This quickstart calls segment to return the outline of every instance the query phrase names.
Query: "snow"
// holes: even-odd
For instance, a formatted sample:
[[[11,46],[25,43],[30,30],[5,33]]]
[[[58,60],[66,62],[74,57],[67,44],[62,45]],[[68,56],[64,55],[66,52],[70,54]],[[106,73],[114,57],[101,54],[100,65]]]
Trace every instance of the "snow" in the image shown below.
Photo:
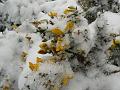
[[[106,18],[107,24],[108,29],[109,27],[108,32],[110,33],[114,33],[119,34],[120,32],[120,28],[119,30],[120,26],[119,28],[120,19],[120,15],[115,13],[109,12],[105,12],[104,15],[105,20]]]
[[[2,11],[3,5],[4,4],[0,3],[0,14]]]
[[[27,20],[23,22],[23,24],[16,29],[17,32],[26,33],[31,33],[36,32],[36,30],[35,26],[33,26],[30,22],[29,24],[28,20]]]
[[[14,80],[17,80],[19,76],[20,72],[21,71],[19,67],[23,64],[20,62],[19,54],[18,56],[17,54],[20,50],[18,49],[23,49],[19,46],[18,39],[18,35],[14,32],[11,31],[11,32],[6,33],[6,36],[3,36],[0,40],[0,45],[1,43],[0,50],[0,58],[1,56],[0,61],[0,65],[2,70],[3,68],[8,75],[9,73],[9,77]],[[14,87],[17,88],[17,86]],[[17,85],[17,82],[16,83]]]
[[[38,1],[34,0],[36,1],[24,0],[21,1],[17,0],[8,0],[3,6],[4,15],[5,14],[9,14],[9,19],[13,20],[11,21],[20,22],[18,21],[22,22],[26,20],[26,19],[30,20],[34,20],[34,18],[40,19],[39,18],[40,16],[39,15],[43,10],[46,14],[47,13],[53,10],[54,11],[58,11],[56,12],[60,15],[63,14],[64,9],[65,9],[69,6],[74,6],[78,8],[78,10],[82,11],[81,12],[83,11],[81,7],[78,5],[77,4],[74,0],[59,0],[55,1],[45,2],[45,0],[36,0]],[[34,16],[33,17],[33,12],[36,15]]]
[[[120,73],[113,75],[112,75],[108,77],[101,76],[100,78],[92,79],[85,77],[81,73],[77,73],[74,79],[70,81],[69,85],[67,85],[69,86],[62,89],[63,90],[79,90],[77,89],[82,90],[87,90],[85,89],[94,90],[119,90],[120,86],[120,78],[119,77]]]

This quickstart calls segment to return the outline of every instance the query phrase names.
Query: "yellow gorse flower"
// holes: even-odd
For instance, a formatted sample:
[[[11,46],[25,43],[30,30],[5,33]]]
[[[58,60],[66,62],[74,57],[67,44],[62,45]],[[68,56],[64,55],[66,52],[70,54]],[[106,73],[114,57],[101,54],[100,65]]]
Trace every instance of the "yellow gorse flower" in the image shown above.
[[[33,71],[38,71],[39,67],[39,63],[34,64],[30,62],[29,63],[29,68]]]
[[[120,40],[115,40],[115,42],[113,43],[117,44],[115,45],[120,44]]]
[[[62,42],[63,40],[63,38],[59,37],[58,37],[57,41],[58,41]]]
[[[116,45],[120,44],[120,40],[117,40],[113,39],[111,48],[115,48],[116,46]]]
[[[46,54],[47,53],[47,49],[49,49],[47,43],[43,42],[38,46],[41,48],[38,52],[38,54]]]
[[[74,10],[65,9],[64,12],[64,14],[68,14],[74,11]]]
[[[116,46],[115,41],[116,40],[112,40],[112,46],[110,47],[114,48]]]
[[[56,35],[63,35],[64,33],[61,29],[57,28],[54,28],[50,31]]]
[[[42,49],[41,48],[38,52],[38,54],[46,54],[47,53],[46,50]]]
[[[61,45],[61,43],[58,43],[57,47],[56,45],[56,50],[57,52],[62,51],[64,50],[64,46]]]
[[[71,6],[68,7],[68,8],[73,10],[77,10],[77,7]]]
[[[46,49],[44,50],[48,49],[48,47],[47,43],[44,42],[42,43],[38,46],[42,49]]]
[[[71,21],[68,21],[66,25],[65,30],[72,30],[74,28],[74,24],[73,21],[69,20]]]
[[[74,76],[64,75],[62,80],[62,84],[65,86],[67,86],[70,80],[70,79],[74,78],[72,77]]]
[[[41,64],[44,60],[41,58],[37,57],[36,59],[36,63],[40,63],[41,61]]]
[[[78,9],[73,6],[69,6],[68,8],[64,10],[64,14],[68,14],[75,11],[76,9]]]
[[[53,11],[52,11],[47,14],[51,17],[57,17],[57,12]]]
[[[57,52],[62,51],[64,50],[64,46],[62,46],[63,39],[62,38],[58,38],[56,45],[56,50]]]

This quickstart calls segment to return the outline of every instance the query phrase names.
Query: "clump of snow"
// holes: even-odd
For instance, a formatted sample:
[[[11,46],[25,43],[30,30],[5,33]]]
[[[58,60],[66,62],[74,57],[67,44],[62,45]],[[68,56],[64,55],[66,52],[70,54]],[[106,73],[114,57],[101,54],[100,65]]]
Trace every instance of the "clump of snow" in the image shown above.
[[[0,13],[2,13],[3,4],[1,2],[0,5]]]
[[[70,81],[69,85],[67,86],[69,87],[65,87],[61,90],[79,90],[77,89],[82,90],[88,90],[86,89],[91,90],[119,90],[120,86],[120,78],[119,77],[120,73],[106,77],[104,76],[98,77],[100,78],[91,79],[86,77],[80,73],[77,73],[74,79]]]
[[[21,26],[19,26],[16,30],[17,32],[26,33],[32,33],[36,32],[36,28],[31,24],[27,21],[24,21]]]

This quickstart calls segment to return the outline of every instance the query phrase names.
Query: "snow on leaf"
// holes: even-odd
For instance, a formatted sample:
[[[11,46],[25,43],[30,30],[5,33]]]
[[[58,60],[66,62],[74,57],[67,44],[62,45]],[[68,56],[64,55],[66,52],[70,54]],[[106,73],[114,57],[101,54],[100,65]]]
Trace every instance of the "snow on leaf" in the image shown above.
[[[38,27],[39,23],[40,24],[42,23],[39,21],[32,21],[34,22],[30,22],[36,27]]]
[[[29,53],[23,52],[22,51],[21,58],[23,61],[24,61],[26,57],[28,54]]]

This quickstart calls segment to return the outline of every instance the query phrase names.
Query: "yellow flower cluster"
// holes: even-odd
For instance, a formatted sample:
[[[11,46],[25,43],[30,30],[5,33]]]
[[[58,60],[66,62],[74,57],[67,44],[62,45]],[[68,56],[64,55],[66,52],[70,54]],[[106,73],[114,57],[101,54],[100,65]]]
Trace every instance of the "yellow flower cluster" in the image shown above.
[[[49,52],[54,54],[54,56],[52,56],[45,61],[41,58],[37,57],[36,59],[36,63],[29,62],[29,66],[30,70],[34,71],[38,71],[40,67],[40,63],[46,62],[51,63],[55,63],[60,61],[61,60],[65,60],[60,58],[62,57],[60,56],[59,56],[62,51],[62,54],[65,50],[66,49],[69,47],[69,40],[66,40],[67,35],[64,33],[68,33],[67,32],[74,29],[75,25],[73,21],[72,20],[68,20],[70,21],[67,21],[65,27],[64,26],[63,31],[61,28],[57,27],[51,29],[50,32],[51,33],[55,36],[49,43],[47,41],[45,42],[40,43],[39,48],[40,46],[40,51],[39,49],[38,54],[44,54],[49,53]],[[65,86],[68,85],[69,81],[73,78],[73,76],[66,74],[64,74],[61,78],[60,83]],[[68,14],[77,10],[77,8],[72,6],[68,7],[68,8],[64,10],[64,14]],[[58,17],[58,16],[57,12],[53,11],[52,11],[47,14],[51,17]],[[59,90],[60,88],[60,86],[59,88],[56,84],[52,89],[53,90]],[[41,22],[33,22],[33,24],[37,27],[40,23]],[[26,37],[29,39],[32,39],[28,37]]]
[[[73,30],[75,25],[74,26],[74,22],[70,20],[68,21],[67,21],[66,25],[64,29],[65,30],[61,30],[61,29],[57,27],[58,28],[54,28],[50,31],[56,35],[62,35],[66,32],[65,31]]]
[[[71,20],[69,21],[68,21],[66,25],[64,30],[66,31],[62,32],[64,31],[58,28],[54,28],[50,31],[57,36],[65,35],[64,34],[65,32],[73,29],[74,28],[74,24]],[[56,50],[57,52],[65,50],[64,49],[64,45],[62,45],[63,40],[60,40],[59,36],[56,44]],[[61,39],[62,39],[62,38],[61,37]]]

